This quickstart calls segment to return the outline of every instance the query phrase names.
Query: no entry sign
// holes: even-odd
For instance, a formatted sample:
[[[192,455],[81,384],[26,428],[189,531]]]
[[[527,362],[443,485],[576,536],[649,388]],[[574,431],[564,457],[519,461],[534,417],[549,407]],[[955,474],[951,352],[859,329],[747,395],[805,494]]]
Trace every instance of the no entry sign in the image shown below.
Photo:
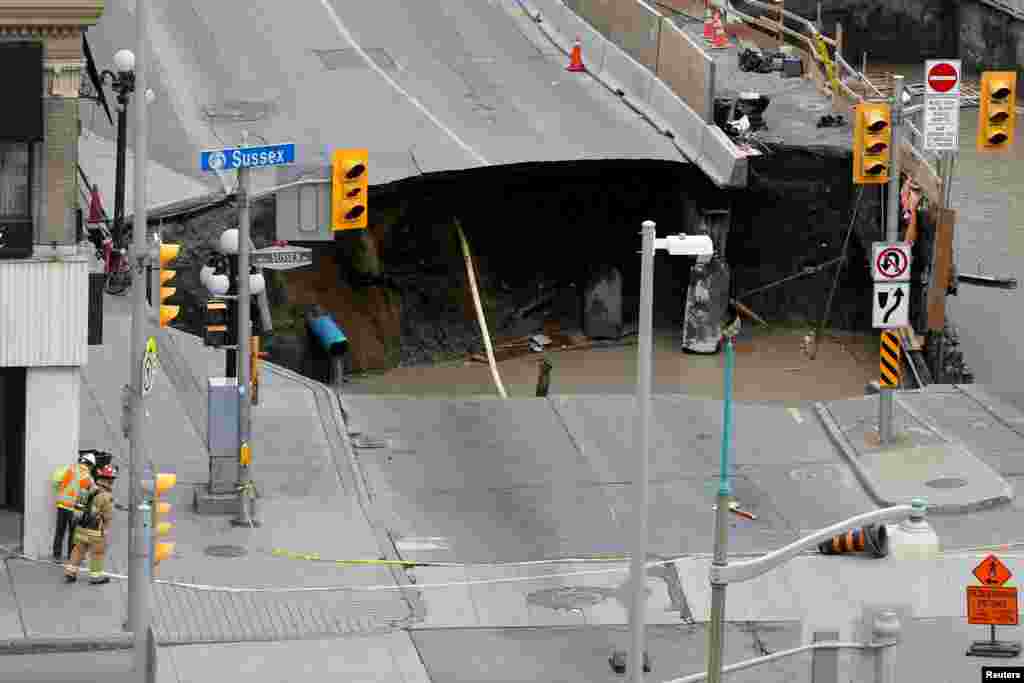
[[[926,95],[959,95],[960,65],[959,60],[927,60],[926,65]]]

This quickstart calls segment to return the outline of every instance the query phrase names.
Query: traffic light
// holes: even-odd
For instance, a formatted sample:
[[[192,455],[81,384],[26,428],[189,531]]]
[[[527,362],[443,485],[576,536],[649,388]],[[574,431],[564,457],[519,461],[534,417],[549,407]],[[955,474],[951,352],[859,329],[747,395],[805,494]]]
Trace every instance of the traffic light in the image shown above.
[[[891,145],[891,118],[890,105],[883,103],[861,103],[855,107],[854,145],[853,156],[853,183],[858,184],[886,184],[889,180]]]
[[[176,271],[164,267],[171,261],[178,257],[181,246],[176,244],[159,244],[159,277],[160,301],[158,315],[160,327],[166,327],[179,313],[181,307],[173,305],[166,305],[164,302],[177,292],[175,288],[162,286],[176,276]]]
[[[163,537],[167,536],[173,528],[173,524],[165,520],[166,516],[170,511],[171,507],[170,503],[160,500],[168,491],[176,485],[176,473],[158,473],[154,478],[152,510],[153,550],[152,556],[154,569],[162,561],[171,555],[175,546],[174,542],[159,540]]]
[[[220,299],[209,299],[206,305],[204,327],[204,345],[218,348],[231,345],[231,338],[233,327],[231,323],[231,309],[228,301]]]
[[[367,228],[368,170],[368,151],[364,149],[344,149],[334,151],[332,161],[332,229],[336,231]]]
[[[1016,110],[1016,71],[993,71],[982,73],[979,102],[979,115],[977,141],[977,152],[987,152],[1005,150],[1013,145]]]

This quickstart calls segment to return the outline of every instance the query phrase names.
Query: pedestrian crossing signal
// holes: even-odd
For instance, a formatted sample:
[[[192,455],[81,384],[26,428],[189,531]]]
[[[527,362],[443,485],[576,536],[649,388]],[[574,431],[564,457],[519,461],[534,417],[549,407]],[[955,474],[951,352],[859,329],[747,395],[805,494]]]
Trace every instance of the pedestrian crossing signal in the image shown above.
[[[217,299],[211,299],[207,301],[205,312],[204,339],[204,345],[218,348],[231,345],[230,335],[233,328],[231,321],[231,309],[228,301]]]

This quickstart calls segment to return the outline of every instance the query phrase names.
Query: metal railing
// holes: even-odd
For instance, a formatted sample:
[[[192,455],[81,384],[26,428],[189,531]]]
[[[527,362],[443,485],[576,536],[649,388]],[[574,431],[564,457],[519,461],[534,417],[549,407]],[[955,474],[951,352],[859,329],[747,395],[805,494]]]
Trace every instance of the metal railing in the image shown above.
[[[807,652],[812,652],[818,650],[846,650],[875,651],[892,646],[896,643],[875,644],[835,641],[819,641],[794,648],[783,650],[756,658],[725,666],[721,669],[723,674],[731,673],[752,668]],[[664,683],[698,683],[707,679],[709,673],[705,671],[670,680]],[[879,680],[874,683],[884,683]]]

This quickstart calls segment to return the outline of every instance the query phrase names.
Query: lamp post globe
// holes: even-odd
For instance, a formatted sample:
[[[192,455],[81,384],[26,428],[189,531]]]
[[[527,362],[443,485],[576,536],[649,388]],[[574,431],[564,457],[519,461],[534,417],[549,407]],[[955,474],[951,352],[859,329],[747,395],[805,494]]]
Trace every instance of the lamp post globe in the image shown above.
[[[215,268],[211,265],[204,265],[200,270],[199,276],[201,284],[210,289],[209,282],[209,278],[215,273]]]
[[[123,49],[114,54],[113,61],[119,73],[129,73],[134,71],[135,61],[135,56],[133,52],[127,49]]]
[[[226,254],[233,255],[238,253],[239,236],[237,229],[228,229],[221,234],[219,243],[221,253]]]
[[[207,280],[206,286],[210,292],[218,296],[223,296],[230,290],[230,278],[225,274],[211,274]]]
[[[265,279],[262,273],[255,273],[250,275],[250,293],[253,295],[261,295],[265,289]]]

